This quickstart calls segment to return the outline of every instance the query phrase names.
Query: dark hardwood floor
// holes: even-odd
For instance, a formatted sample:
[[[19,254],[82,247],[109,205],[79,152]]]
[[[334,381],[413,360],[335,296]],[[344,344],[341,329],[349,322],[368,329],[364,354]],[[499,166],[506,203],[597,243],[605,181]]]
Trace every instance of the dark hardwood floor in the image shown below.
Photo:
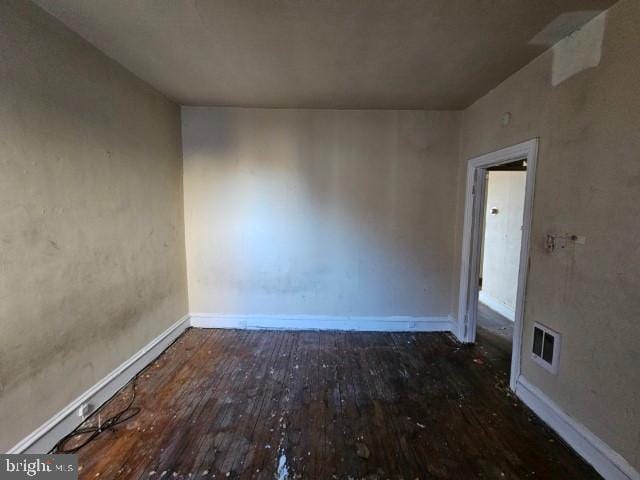
[[[489,343],[463,347],[447,334],[243,331],[190,329],[137,378],[135,403],[141,413],[114,431],[105,432],[79,452],[81,478],[198,479],[407,479],[585,479],[600,477],[511,394],[507,387],[508,358]],[[119,393],[100,411],[101,420],[126,405],[131,394],[131,385]],[[95,414],[88,423],[98,422]]]
[[[504,338],[510,345],[512,342],[514,322],[510,320],[481,302],[478,302],[477,325],[497,336]]]
[[[508,319],[479,301],[477,315],[477,345],[490,347],[494,354],[494,363],[502,361],[503,370],[509,373],[510,367],[513,339],[514,323]],[[495,365],[499,368],[499,363]]]

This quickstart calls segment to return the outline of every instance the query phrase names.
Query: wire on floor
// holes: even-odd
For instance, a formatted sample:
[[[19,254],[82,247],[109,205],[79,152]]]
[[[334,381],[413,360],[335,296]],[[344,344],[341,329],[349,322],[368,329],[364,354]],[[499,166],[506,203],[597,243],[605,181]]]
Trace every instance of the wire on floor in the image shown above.
[[[128,421],[140,413],[141,409],[133,406],[136,396],[136,389],[138,378],[151,367],[154,363],[180,340],[185,332],[176,338],[143,369],[134,378],[131,383],[132,396],[126,407],[116,414],[110,417],[103,423],[99,420],[99,424],[96,426],[82,428],[82,424],[91,419],[85,420],[78,428],[61,439],[48,453],[71,454],[76,453],[81,449],[94,440],[102,433],[107,430],[115,431],[115,427]],[[65,447],[73,440],[84,435],[88,436],[83,441],[69,448]],[[120,390],[121,392],[129,386],[127,385]],[[91,417],[95,417],[95,412]],[[103,407],[107,406],[109,401]]]
[[[114,415],[106,419],[103,423],[98,415],[98,425],[83,428],[81,426],[61,439],[52,449],[49,453],[66,454],[71,454],[76,453],[81,449],[94,440],[102,433],[108,430],[115,431],[115,427],[130,420],[140,412],[140,408],[133,406],[136,396],[136,384],[139,376],[136,376],[131,384],[132,393],[131,398],[126,407]],[[86,435],[85,440],[68,448],[67,445],[73,440]]]

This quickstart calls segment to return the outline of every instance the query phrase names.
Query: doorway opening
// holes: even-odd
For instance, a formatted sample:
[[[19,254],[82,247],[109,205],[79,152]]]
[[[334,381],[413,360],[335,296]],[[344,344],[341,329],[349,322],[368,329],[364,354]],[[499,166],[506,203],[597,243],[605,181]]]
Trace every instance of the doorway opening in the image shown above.
[[[527,160],[518,160],[513,162],[487,167],[485,171],[483,209],[480,245],[479,282],[477,321],[477,335],[481,334],[507,355],[511,355],[518,275],[527,169]]]
[[[520,373],[521,347],[525,289],[529,257],[529,244],[538,140],[529,141],[469,160],[467,174],[459,307],[458,337],[462,342],[475,343],[477,333],[487,335],[507,352],[511,350],[510,386],[514,390]]]

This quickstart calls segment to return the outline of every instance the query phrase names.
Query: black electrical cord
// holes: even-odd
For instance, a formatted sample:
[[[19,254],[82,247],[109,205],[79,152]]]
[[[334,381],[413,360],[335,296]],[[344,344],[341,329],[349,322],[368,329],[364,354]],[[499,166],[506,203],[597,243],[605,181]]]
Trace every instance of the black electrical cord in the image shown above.
[[[127,406],[116,414],[106,419],[103,424],[101,421],[97,426],[78,428],[61,439],[53,448],[49,453],[66,454],[71,454],[76,453],[82,448],[98,437],[101,433],[107,430],[114,431],[116,426],[128,421],[140,413],[140,408],[133,406],[136,396],[136,385],[138,377],[137,375],[132,382],[132,393],[131,398]],[[85,435],[88,437],[79,444],[67,449],[66,445],[72,440]]]
[[[55,445],[48,453],[69,454],[76,453],[106,430],[110,430],[115,431],[116,426],[126,422],[140,413],[141,409],[133,406],[136,396],[136,388],[138,379],[151,365],[180,339],[182,334],[167,346],[164,351],[154,358],[145,369],[141,371],[136,375],[131,383],[132,396],[126,407],[116,414],[110,417],[103,423],[96,426],[80,428],[82,424],[78,428],[61,439]],[[87,438],[79,444],[69,449],[65,448],[66,444],[77,437],[87,434]],[[124,386],[120,391],[122,391],[128,386]]]

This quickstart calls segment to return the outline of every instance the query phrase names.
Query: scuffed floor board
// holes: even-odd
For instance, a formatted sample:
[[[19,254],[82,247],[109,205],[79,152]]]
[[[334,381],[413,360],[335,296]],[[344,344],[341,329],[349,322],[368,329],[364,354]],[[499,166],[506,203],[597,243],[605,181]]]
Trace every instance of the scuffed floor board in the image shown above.
[[[490,346],[462,347],[449,335],[441,333],[391,333],[305,332],[191,329],[141,374],[137,384],[139,415],[115,432],[107,432],[80,452],[81,478],[235,478],[246,479],[303,478],[416,478],[598,478],[597,474],[564,444],[507,390],[508,358]],[[131,393],[126,388],[100,413],[105,416],[125,405]]]

